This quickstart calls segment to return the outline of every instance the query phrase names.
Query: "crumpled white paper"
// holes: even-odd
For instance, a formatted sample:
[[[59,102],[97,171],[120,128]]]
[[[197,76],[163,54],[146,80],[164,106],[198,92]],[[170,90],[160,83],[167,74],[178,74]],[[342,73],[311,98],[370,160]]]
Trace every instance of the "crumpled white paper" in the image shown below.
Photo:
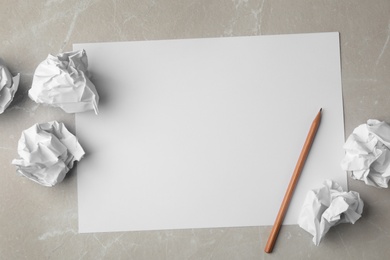
[[[11,74],[7,68],[3,63],[1,59],[0,60],[0,114],[2,114],[12,101],[17,90],[19,85],[20,75],[21,74],[17,74],[14,78]]]
[[[354,224],[361,216],[364,204],[360,197],[359,193],[354,191],[344,192],[340,185],[330,180],[325,180],[321,188],[309,191],[306,197],[298,219],[299,226],[314,236],[313,241],[315,245],[319,245],[321,240],[329,230],[332,227],[341,223],[350,223]]]
[[[87,71],[88,61],[85,50],[77,51],[61,53],[55,56],[49,54],[46,60],[40,63],[35,71],[31,88],[28,93],[30,98],[36,102],[62,108],[66,113],[76,113],[90,110],[94,110],[97,115],[99,96],[93,83],[89,80]]]
[[[344,146],[346,153],[341,163],[341,167],[345,170],[351,172],[351,176],[355,179],[364,181],[368,185],[383,188],[387,188],[390,177],[390,127],[387,123],[376,120],[370,119],[367,124],[363,124],[354,129],[353,133],[348,138]]]
[[[51,187],[62,181],[69,170],[73,167],[74,161],[79,161],[85,153],[83,149],[80,145],[76,137],[68,131],[64,124],[56,121],[46,123],[36,124],[22,132],[21,138],[18,143],[18,153],[21,158],[12,160],[12,164],[16,165],[18,173],[42,185]]]

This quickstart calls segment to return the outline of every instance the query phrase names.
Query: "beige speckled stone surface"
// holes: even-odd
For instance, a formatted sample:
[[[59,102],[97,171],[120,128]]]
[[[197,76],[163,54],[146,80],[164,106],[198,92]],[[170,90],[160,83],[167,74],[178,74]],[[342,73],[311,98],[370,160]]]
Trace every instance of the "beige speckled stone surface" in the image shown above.
[[[390,189],[379,189],[368,187],[364,183],[349,179],[349,188],[359,192],[365,202],[363,217],[354,225],[344,224],[332,229],[318,247],[312,244],[310,235],[297,226],[283,226],[273,254],[267,255],[263,251],[271,227],[204,229],[167,231],[78,234],[77,219],[77,203],[76,170],[72,170],[64,182],[53,188],[44,187],[18,176],[10,162],[17,157],[16,147],[21,131],[35,123],[56,120],[64,122],[70,131],[74,132],[74,116],[66,114],[61,110],[37,105],[28,98],[27,92],[31,85],[33,73],[36,67],[48,54],[71,50],[73,43],[86,42],[142,40],[296,33],[339,31],[341,39],[342,75],[346,137],[358,125],[370,118],[390,121],[390,0],[311,0],[159,0],[131,1],[121,0],[50,0],[42,1],[2,0],[0,4],[0,55],[13,74],[21,72],[21,84],[13,102],[6,112],[0,115],[0,259],[388,259],[390,255]]]

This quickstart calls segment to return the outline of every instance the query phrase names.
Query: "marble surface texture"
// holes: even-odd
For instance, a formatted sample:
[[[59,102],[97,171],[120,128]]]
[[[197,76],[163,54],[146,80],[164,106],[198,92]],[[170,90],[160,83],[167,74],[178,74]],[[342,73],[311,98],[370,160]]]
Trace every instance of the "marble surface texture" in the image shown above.
[[[390,122],[390,0],[311,0],[144,0],[48,0],[44,1],[0,0],[0,56],[6,63],[12,74],[21,73],[21,84],[13,102],[6,112],[0,115],[0,259],[390,259],[390,189],[376,189],[349,178],[349,188],[359,192],[365,203],[364,215],[355,225],[345,224],[332,229],[318,247],[312,244],[310,235],[297,226],[283,226],[273,253],[268,255],[263,251],[271,227],[225,228],[164,231],[78,234],[77,219],[77,207],[76,170],[71,171],[64,182],[53,188],[43,187],[16,175],[14,166],[9,163],[17,156],[16,146],[21,132],[35,123],[56,120],[64,122],[71,132],[75,130],[74,115],[65,114],[62,110],[38,105],[29,99],[27,95],[35,68],[47,55],[72,50],[72,43],[89,42],[195,38],[339,31],[340,36],[345,127],[345,136],[349,135],[356,126],[371,118]]]

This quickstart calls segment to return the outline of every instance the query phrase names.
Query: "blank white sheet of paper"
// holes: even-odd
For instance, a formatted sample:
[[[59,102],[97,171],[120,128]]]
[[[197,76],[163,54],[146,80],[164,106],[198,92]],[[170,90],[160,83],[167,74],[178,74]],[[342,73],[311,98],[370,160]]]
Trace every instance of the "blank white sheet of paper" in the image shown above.
[[[80,233],[97,232],[155,230],[272,225],[275,219],[311,124],[319,109],[323,108],[321,123],[283,224],[297,224],[298,215],[307,192],[320,186],[325,179],[332,179],[347,189],[347,175],[341,170],[340,162],[343,157],[344,132],[340,59],[339,33],[325,33],[177,40],[74,44],[74,50],[85,49],[89,59],[89,69],[100,96],[99,115],[84,113],[76,114],[76,134],[87,154],[77,167],[79,229]]]

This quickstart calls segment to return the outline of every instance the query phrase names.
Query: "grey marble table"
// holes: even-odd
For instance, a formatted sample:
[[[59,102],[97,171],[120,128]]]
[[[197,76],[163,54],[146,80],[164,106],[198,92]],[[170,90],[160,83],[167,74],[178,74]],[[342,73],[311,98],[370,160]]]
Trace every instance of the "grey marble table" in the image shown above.
[[[53,188],[45,188],[15,174],[15,168],[9,163],[17,156],[16,147],[21,131],[35,123],[56,120],[64,122],[70,130],[74,132],[74,115],[68,115],[60,110],[37,105],[27,97],[35,67],[49,54],[72,50],[72,43],[89,42],[198,38],[339,31],[341,36],[342,78],[346,137],[358,125],[371,118],[390,122],[390,0],[384,0],[272,0],[142,0],[48,0],[44,1],[0,0],[0,55],[13,74],[21,73],[20,88],[10,108],[0,116],[0,259],[390,259],[390,190],[373,188],[349,178],[349,188],[359,192],[365,202],[364,216],[354,225],[344,224],[332,229],[318,247],[312,244],[310,235],[297,226],[283,226],[273,254],[267,255],[263,251],[271,227],[227,228],[140,232],[78,234],[77,219],[77,199],[76,170],[71,171],[64,182]]]

